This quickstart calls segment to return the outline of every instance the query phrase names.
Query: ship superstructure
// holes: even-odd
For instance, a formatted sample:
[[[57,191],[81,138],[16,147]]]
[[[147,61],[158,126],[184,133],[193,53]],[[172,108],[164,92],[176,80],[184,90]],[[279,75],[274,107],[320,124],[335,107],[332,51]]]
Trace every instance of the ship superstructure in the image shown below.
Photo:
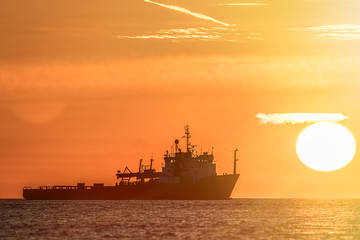
[[[165,165],[162,169],[162,174],[160,177],[159,181],[163,183],[180,183],[184,181],[189,182],[196,182],[205,177],[216,176],[216,166],[214,163],[214,158],[212,153],[205,152],[197,155],[194,150],[195,145],[191,145],[189,140],[191,136],[188,125],[185,126],[186,148],[186,152],[182,152],[180,148],[178,147],[179,141],[175,140],[175,153],[166,153],[164,157]]]
[[[153,159],[150,159],[150,165],[143,165],[143,159],[140,160],[138,172],[133,172],[127,167],[122,171],[118,170],[116,174],[118,180],[114,186],[106,186],[98,183],[91,186],[87,186],[83,183],[78,183],[77,186],[51,186],[39,187],[36,189],[28,188],[24,188],[23,193],[24,198],[29,199],[228,199],[239,176],[236,172],[236,154],[237,148],[234,152],[234,169],[233,174],[229,174],[217,175],[216,170],[213,153],[205,152],[198,154],[195,150],[196,146],[191,144],[190,140],[191,136],[188,125],[185,125],[186,150],[183,152],[179,146],[179,140],[176,139],[172,148],[164,154],[164,164],[161,172],[157,172],[153,167]]]

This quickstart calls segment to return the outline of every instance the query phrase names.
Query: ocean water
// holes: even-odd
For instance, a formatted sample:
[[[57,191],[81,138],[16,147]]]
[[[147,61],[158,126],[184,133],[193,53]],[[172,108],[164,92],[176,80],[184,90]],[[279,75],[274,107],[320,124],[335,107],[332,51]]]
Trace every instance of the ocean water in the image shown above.
[[[0,200],[0,239],[161,239],[360,239],[360,199],[233,199],[235,200],[212,201],[73,201],[38,201],[16,200]]]

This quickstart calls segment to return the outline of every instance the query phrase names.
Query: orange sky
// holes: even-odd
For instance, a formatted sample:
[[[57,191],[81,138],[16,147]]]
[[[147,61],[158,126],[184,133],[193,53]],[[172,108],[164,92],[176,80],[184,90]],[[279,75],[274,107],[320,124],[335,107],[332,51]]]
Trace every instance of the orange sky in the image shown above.
[[[192,141],[205,151],[213,146],[218,173],[232,172],[232,149],[238,147],[240,177],[232,197],[360,197],[360,164],[357,153],[351,163],[342,169],[332,172],[317,172],[307,167],[298,159],[295,148],[297,137],[308,124],[290,125],[262,125],[255,117],[256,113],[316,112],[342,113],[350,118],[340,123],[351,131],[356,141],[360,133],[359,89],[360,63],[360,2],[356,0],[247,1],[201,0],[154,1],[160,5],[140,0],[108,1],[93,0],[67,1],[60,0],[0,1],[0,198],[21,197],[23,186],[103,182],[112,186],[115,182],[115,172],[127,166],[136,170],[140,158],[149,159],[154,154],[157,170],[161,167],[163,153],[170,147],[174,139],[183,136],[183,124],[188,122],[193,133]],[[227,5],[225,4],[258,2],[265,5]],[[178,6],[171,9],[162,5]]]

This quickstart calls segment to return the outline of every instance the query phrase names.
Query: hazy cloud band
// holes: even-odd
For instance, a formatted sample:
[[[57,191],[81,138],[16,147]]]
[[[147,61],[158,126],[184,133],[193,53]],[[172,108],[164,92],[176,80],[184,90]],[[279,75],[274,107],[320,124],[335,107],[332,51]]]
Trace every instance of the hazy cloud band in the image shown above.
[[[272,123],[273,124],[300,124],[317,122],[326,121],[339,122],[349,118],[339,113],[274,113],[270,114],[258,113],[256,116],[256,118],[260,119],[262,124]]]

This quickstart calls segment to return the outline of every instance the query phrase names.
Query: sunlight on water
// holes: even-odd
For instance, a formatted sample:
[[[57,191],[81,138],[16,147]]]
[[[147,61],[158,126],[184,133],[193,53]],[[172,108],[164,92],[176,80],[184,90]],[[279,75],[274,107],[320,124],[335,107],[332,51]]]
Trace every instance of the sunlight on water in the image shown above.
[[[213,201],[36,201],[14,200],[0,200],[0,219],[3,228],[0,232],[0,238],[45,239],[60,239],[64,238],[83,239],[87,238],[96,239],[113,239],[117,238],[126,239],[173,238],[180,239],[318,239],[357,239],[360,234],[360,200],[354,199],[341,200],[299,199],[239,199],[237,200]]]

